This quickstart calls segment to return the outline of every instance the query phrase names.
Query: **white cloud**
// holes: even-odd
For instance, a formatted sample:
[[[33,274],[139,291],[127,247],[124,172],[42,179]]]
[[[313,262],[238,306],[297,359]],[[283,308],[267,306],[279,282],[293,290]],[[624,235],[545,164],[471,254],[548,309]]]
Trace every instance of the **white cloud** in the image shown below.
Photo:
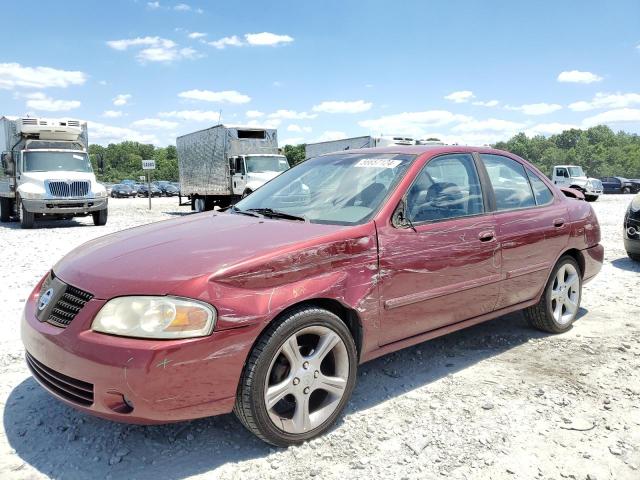
[[[543,135],[550,135],[557,134],[570,129],[579,128],[579,126],[573,124],[555,123],[547,123],[543,124],[538,124],[531,127],[525,130],[526,135],[530,136]]]
[[[115,106],[123,106],[128,104],[130,99],[132,98],[132,94],[119,94],[115,97],[114,97],[112,101]]]
[[[122,111],[112,110],[107,110],[103,112],[102,116],[108,118],[117,118],[122,116],[123,114],[123,112]]]
[[[143,134],[133,129],[111,126],[97,122],[89,121],[88,124],[88,128],[90,132],[92,144],[94,142],[104,145],[111,143],[117,143],[128,140],[143,143],[149,143],[159,145],[160,142],[155,134]]]
[[[519,106],[506,106],[505,108],[509,110],[521,111],[526,115],[534,115],[532,116],[548,114],[562,109],[562,106],[558,104],[538,103],[533,104],[526,104]]]
[[[308,133],[312,131],[312,128],[307,126],[304,127],[296,124],[291,124],[287,127],[287,131],[292,132],[296,132],[300,133],[302,132],[306,132]]]
[[[251,120],[241,125],[244,126],[256,128],[277,128],[282,124],[282,119],[273,118],[269,119],[259,120]]]
[[[255,110],[250,110],[246,112],[246,117],[249,118],[259,118],[264,116],[265,115],[263,112]]]
[[[366,102],[363,100],[358,100],[354,101],[324,101],[317,105],[313,106],[312,110],[316,112],[335,113],[359,113],[367,111],[371,108],[372,104],[371,102]]]
[[[514,132],[525,127],[525,124],[506,120],[490,118],[491,119],[481,120],[470,119],[451,128],[451,131],[456,132],[468,133],[471,132],[496,132],[507,133]]]
[[[192,39],[197,39],[202,38],[207,36],[207,34],[206,33],[198,32],[192,32],[188,34],[188,37]]]
[[[17,63],[0,63],[0,89],[12,89],[17,87],[32,88],[39,88],[60,87],[65,88],[72,85],[81,85],[85,83],[88,77],[84,72],[62,70],[49,67],[29,67],[23,66]]]
[[[67,111],[81,107],[81,102],[77,100],[58,100],[51,98],[40,92],[35,93],[28,94],[24,96],[28,99],[26,104],[28,108],[39,111],[48,111],[50,112]]]
[[[277,80],[272,82],[272,86],[278,88],[283,86],[284,85],[281,81],[277,81]]]
[[[476,101],[472,102],[472,105],[479,106],[490,107],[494,107],[498,105],[500,101],[496,100],[491,100],[487,101]]]
[[[337,140],[345,138],[347,138],[347,134],[345,132],[339,131],[325,131],[314,141],[319,142]]]
[[[281,140],[279,140],[279,144],[282,146],[287,145],[297,145],[305,142],[303,137],[290,137],[292,138],[288,138]]]
[[[640,122],[640,109],[628,108],[620,108],[607,111],[601,113],[584,119],[582,123],[585,127],[594,126],[600,124],[625,123]]]
[[[245,38],[246,42],[250,45],[257,46],[276,46],[280,44],[292,43],[294,39],[288,35],[280,35],[268,32],[263,32],[261,33],[251,33],[245,34]]]
[[[453,92],[443,98],[451,101],[455,103],[465,103],[475,97],[472,91],[465,90],[463,91],[457,91]]]
[[[152,62],[159,62],[168,63],[182,59],[194,59],[203,56],[194,49],[189,47],[183,48],[179,48],[178,44],[171,40],[162,38],[157,36],[148,36],[146,37],[138,37],[131,39],[114,40],[106,42],[110,48],[120,51],[125,51],[132,47],[147,47],[140,50],[136,56],[139,62],[143,63]]]
[[[224,37],[218,40],[214,41],[208,42],[208,44],[218,49],[223,49],[229,46],[234,46],[238,47],[243,45],[243,43],[238,36],[234,35],[232,36]]]
[[[180,3],[174,6],[174,10],[179,11],[191,11],[191,9],[192,9],[190,5],[184,3]]]
[[[283,119],[294,120],[309,119],[313,119],[317,117],[317,114],[312,114],[305,112],[299,112],[291,110],[281,109],[268,115],[269,118]]]
[[[640,94],[636,93],[622,93],[618,92],[614,93],[606,93],[598,92],[591,101],[580,101],[569,104],[569,108],[574,111],[587,111],[602,108],[614,109],[619,108],[623,108],[635,105],[640,105]]]
[[[156,9],[160,8],[160,2],[158,1],[154,1],[150,2],[147,2],[147,6],[151,9]]]
[[[131,126],[143,129],[175,129],[180,123],[176,122],[154,118],[147,118],[132,122]]]
[[[201,122],[199,121],[215,122],[217,123],[220,116],[219,112],[215,111],[191,110],[182,110],[180,111],[172,111],[162,112],[158,113],[158,116],[168,118],[178,118],[183,120],[194,121]]]
[[[441,126],[457,122],[462,122],[471,120],[471,118],[463,115],[455,114],[451,112],[443,110],[428,110],[430,111],[412,112],[406,112],[384,116],[379,118],[360,121],[358,125],[367,129],[376,134],[404,134],[416,137],[421,137],[425,132],[433,127]]]
[[[559,74],[557,78],[557,82],[572,83],[579,83],[588,84],[596,82],[600,82],[603,78],[591,72],[585,71],[572,70],[570,71],[564,71]]]
[[[251,101],[251,97],[234,90],[229,90],[216,92],[208,90],[204,90],[192,89],[194,90],[185,91],[178,94],[178,97],[193,100],[198,100],[202,101],[224,103],[243,104]]]
[[[100,80],[98,83],[102,86],[106,86],[108,84],[106,80]]]

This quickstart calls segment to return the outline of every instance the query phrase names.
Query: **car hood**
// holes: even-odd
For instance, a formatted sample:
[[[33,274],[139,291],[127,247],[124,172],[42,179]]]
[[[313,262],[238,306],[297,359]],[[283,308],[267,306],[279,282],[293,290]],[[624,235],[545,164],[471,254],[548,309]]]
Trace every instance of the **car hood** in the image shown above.
[[[256,262],[276,256],[283,251],[293,251],[316,244],[326,244],[328,237],[343,237],[341,231],[351,227],[315,224],[276,219],[258,218],[219,212],[207,212],[178,219],[155,223],[122,231],[93,240],[80,246],[68,254],[54,266],[54,273],[65,282],[92,293],[97,298],[106,299],[122,295],[162,295],[170,293],[180,284],[202,276],[225,280],[225,275],[241,276],[247,269],[256,268]]]

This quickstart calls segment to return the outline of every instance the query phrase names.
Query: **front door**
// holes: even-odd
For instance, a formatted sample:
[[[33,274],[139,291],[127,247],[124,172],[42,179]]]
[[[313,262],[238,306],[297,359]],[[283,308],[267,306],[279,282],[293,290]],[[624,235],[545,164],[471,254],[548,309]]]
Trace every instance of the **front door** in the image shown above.
[[[487,214],[478,175],[473,157],[469,154],[451,154],[437,157],[429,161],[416,178],[405,196],[405,215],[414,227],[398,228],[390,224],[377,225],[380,254],[380,290],[382,321],[380,344],[387,344],[487,313],[494,309],[499,293],[500,267],[500,253],[495,221],[492,214]]]
[[[246,185],[246,172],[245,168],[244,157],[235,157],[235,172],[232,177],[232,181],[233,193],[236,195],[241,195],[244,193]]]

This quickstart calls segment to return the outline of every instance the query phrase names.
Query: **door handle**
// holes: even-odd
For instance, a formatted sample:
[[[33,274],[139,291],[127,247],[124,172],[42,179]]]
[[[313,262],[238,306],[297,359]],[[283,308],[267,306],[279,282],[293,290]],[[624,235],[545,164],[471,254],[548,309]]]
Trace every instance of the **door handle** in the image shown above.
[[[493,240],[495,236],[495,232],[493,231],[484,231],[479,233],[478,237],[481,242],[487,242]]]
[[[559,228],[565,225],[565,219],[563,218],[557,218],[553,220],[553,223],[554,227]]]

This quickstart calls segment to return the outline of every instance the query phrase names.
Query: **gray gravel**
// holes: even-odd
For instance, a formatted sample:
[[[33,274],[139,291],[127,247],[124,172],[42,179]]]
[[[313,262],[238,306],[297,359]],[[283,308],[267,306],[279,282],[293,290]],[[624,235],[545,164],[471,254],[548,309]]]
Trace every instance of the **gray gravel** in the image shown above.
[[[112,200],[108,226],[95,228],[89,219],[41,224],[33,231],[22,231],[15,225],[0,225],[0,239],[4,253],[0,271],[0,314],[7,326],[0,341],[0,404],[3,420],[0,430],[0,479],[64,478],[122,478],[133,479],[184,478],[256,479],[345,478],[562,479],[639,479],[640,470],[640,265],[626,258],[620,235],[622,216],[632,196],[604,196],[593,205],[602,225],[606,257],[602,273],[584,288],[582,312],[573,330],[553,337],[528,329],[521,314],[514,314],[380,358],[360,367],[357,387],[344,417],[329,434],[298,447],[273,450],[246,432],[232,415],[171,425],[147,427],[116,424],[81,414],[49,397],[30,377],[23,361],[18,325],[22,304],[35,283],[60,256],[87,240],[111,232],[188,213],[175,199],[156,199],[150,213],[145,199]]]

